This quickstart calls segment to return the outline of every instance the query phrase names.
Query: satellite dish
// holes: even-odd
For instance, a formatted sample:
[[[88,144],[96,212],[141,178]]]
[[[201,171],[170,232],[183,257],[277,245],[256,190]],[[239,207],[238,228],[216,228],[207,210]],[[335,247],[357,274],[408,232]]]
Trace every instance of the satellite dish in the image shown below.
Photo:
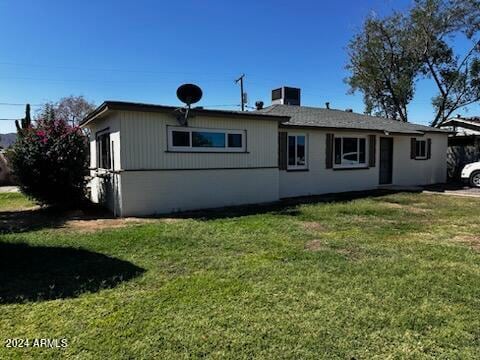
[[[191,104],[197,103],[201,99],[203,94],[201,88],[196,85],[192,84],[182,84],[177,90],[177,95],[178,99],[186,104],[186,108],[180,108],[175,110],[177,120],[181,126],[188,126],[188,121]]]
[[[192,84],[183,84],[178,88],[176,93],[179,100],[185,103],[188,107],[192,104],[196,103],[201,99],[203,94],[201,88],[196,85]]]

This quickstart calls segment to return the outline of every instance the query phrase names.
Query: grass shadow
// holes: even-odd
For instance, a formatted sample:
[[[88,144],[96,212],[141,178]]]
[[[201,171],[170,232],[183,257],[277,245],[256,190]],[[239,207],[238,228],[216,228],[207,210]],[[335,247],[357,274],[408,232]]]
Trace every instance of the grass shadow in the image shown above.
[[[468,186],[460,181],[452,181],[447,183],[441,184],[437,184],[424,186],[424,189],[428,191],[435,192],[455,191],[456,190],[468,190],[471,188]]]
[[[0,304],[22,303],[28,301],[40,301],[58,299],[73,298],[85,293],[97,292],[103,289],[112,288],[123,282],[141,275],[145,270],[129,262],[117,259],[101,254],[81,249],[57,247],[38,247],[20,243],[0,243]]]

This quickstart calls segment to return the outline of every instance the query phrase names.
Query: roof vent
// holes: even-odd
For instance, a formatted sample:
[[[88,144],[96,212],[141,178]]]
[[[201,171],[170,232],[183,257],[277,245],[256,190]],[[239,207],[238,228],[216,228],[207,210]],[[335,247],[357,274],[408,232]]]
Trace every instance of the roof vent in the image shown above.
[[[263,109],[264,103],[263,101],[256,101],[255,104],[256,109],[259,110]]]
[[[272,90],[272,104],[293,105],[300,106],[301,92],[300,88],[286,87],[282,87],[277,89]]]
[[[344,111],[349,112],[353,112],[353,110],[354,109],[348,108]]]
[[[325,105],[326,109],[330,109],[330,102],[326,102]]]

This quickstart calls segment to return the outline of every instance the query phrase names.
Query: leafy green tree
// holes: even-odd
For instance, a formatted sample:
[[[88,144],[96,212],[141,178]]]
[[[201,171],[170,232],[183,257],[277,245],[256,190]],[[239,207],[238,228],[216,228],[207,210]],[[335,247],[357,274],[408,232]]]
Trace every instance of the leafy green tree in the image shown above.
[[[370,18],[365,22],[363,30],[353,38],[349,46],[350,62],[347,67],[353,73],[347,80],[351,92],[359,91],[363,93],[366,112],[403,121],[408,121],[407,105],[412,100],[414,93],[414,83],[415,77],[420,67],[418,63],[410,61],[414,55],[409,45],[411,34],[407,31],[397,31],[408,27],[406,20],[401,14],[396,14],[388,18],[382,20]]]
[[[416,0],[409,12],[404,14],[396,13],[383,19],[369,18],[365,23],[361,32],[354,37],[349,45],[349,62],[347,66],[351,73],[347,80],[351,92],[359,91],[363,93],[367,113],[374,113],[408,122],[407,107],[414,97],[416,81],[423,79],[432,79],[438,90],[431,100],[436,112],[430,124],[437,126],[457,110],[474,103],[480,101],[480,0]],[[459,39],[466,40],[470,45],[464,53],[455,53],[453,45]]]

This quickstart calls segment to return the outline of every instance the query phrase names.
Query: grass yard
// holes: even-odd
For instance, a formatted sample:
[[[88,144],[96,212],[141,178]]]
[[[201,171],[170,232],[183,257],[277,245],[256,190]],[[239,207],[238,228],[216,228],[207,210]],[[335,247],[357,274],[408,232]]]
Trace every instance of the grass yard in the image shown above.
[[[30,208],[34,206],[26,197],[21,194],[14,192],[10,193],[0,193],[0,211],[21,210]]]
[[[79,359],[261,358],[268,359],[479,359],[480,353],[480,199],[404,193],[331,203],[304,204],[281,209],[259,209],[258,213],[188,219],[160,219],[145,221],[112,221],[101,226],[76,227],[68,220],[41,223],[27,222],[25,227],[15,227],[15,211],[32,205],[19,194],[0,194],[0,313],[0,359],[69,357]],[[68,347],[61,349],[37,348],[4,348],[6,338],[67,338]],[[21,210],[21,216],[35,216],[40,210]]]

